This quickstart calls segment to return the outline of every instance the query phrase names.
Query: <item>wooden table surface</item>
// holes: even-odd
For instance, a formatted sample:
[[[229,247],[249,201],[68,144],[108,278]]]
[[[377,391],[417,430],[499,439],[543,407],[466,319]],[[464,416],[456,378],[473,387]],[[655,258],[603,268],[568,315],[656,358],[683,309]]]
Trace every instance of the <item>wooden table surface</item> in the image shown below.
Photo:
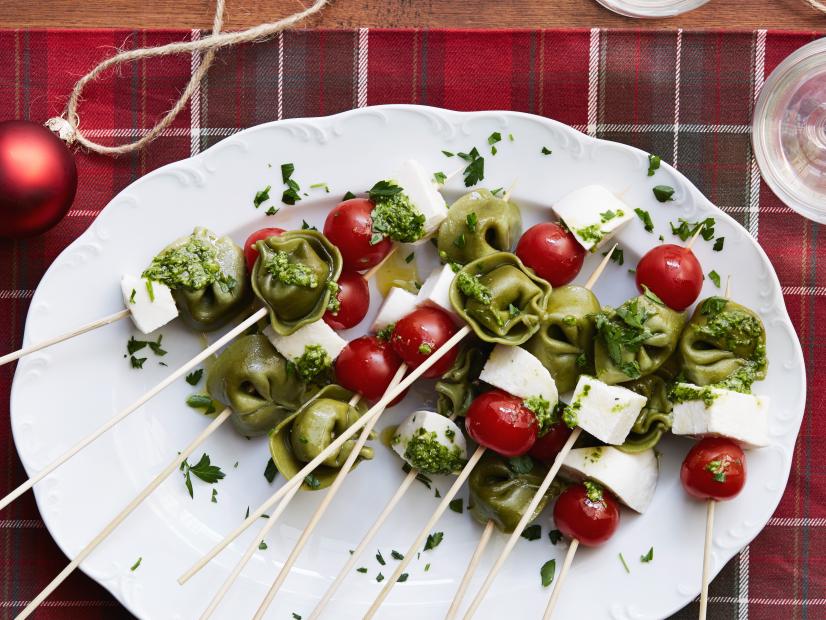
[[[602,8],[593,0],[333,0],[317,17],[302,24],[307,27],[328,28],[379,27],[456,28],[548,28],[561,27],[670,28],[780,29],[826,30],[826,15],[811,8],[802,0],[713,0],[695,11],[669,19],[645,20],[625,18]],[[129,28],[177,28],[210,27],[214,5],[212,0],[0,0],[0,28],[40,27],[53,28],[124,27]],[[235,29],[274,20],[300,9],[299,0],[227,0],[226,29]]]

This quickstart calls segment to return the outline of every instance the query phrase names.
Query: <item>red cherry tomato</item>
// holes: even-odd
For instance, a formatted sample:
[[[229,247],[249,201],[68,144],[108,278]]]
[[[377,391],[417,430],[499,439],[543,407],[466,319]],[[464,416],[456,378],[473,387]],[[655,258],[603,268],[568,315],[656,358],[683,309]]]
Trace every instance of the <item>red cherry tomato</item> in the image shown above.
[[[586,253],[585,249],[577,242],[573,234],[557,224],[548,222],[535,225],[524,232],[517,245],[515,252],[525,265],[533,269],[536,274],[550,283],[554,287],[563,285],[572,281],[579,272],[583,264]]]
[[[342,255],[345,268],[358,271],[371,268],[380,262],[392,250],[392,240],[384,238],[373,246],[370,242],[373,236],[371,211],[375,208],[371,201],[361,198],[354,198],[341,202],[332,209],[326,218],[323,231],[328,240],[338,247]]]
[[[340,330],[353,327],[362,321],[368,311],[370,299],[368,282],[358,273],[350,271],[343,271],[338,280],[339,289],[336,296],[340,305],[336,313],[327,310],[323,316],[324,321],[333,329]]]
[[[691,496],[702,499],[728,500],[739,494],[745,484],[746,476],[746,464],[744,451],[730,439],[709,437],[701,440],[689,451],[682,464],[680,477],[684,488]]]
[[[682,311],[695,302],[701,291],[703,280],[702,267],[694,254],[690,249],[674,244],[666,244],[655,247],[643,256],[637,267],[636,280],[637,288],[642,294],[644,285],[658,296],[666,305],[675,310]]]
[[[456,327],[449,315],[439,308],[423,307],[415,310],[397,322],[390,340],[394,350],[410,369],[414,369],[420,365],[434,352],[456,333]],[[421,376],[427,378],[438,377],[445,373],[454,362],[458,352],[457,348],[453,347],[450,351],[441,358]]]
[[[361,394],[370,401],[377,401],[382,396],[401,365],[402,361],[395,353],[389,343],[374,336],[363,336],[348,343],[338,356],[335,363],[335,373],[337,382],[342,386],[350,390]]]
[[[264,228],[254,232],[246,239],[244,246],[244,253],[248,270],[251,272],[259,254],[258,250],[254,247],[257,241],[271,237],[280,235],[284,232],[284,229],[272,227],[274,228]]]
[[[558,529],[567,537],[578,540],[580,544],[591,547],[600,545],[607,541],[614,533],[618,527],[620,515],[617,503],[608,492],[603,490],[601,498],[597,500],[589,499],[589,492],[583,484],[576,484],[565,490],[558,498],[553,511],[554,520]]]
[[[522,455],[529,451],[536,440],[538,432],[538,425],[535,414],[524,406],[523,400],[501,390],[495,389],[478,396],[469,406],[465,421],[467,432],[477,443],[505,456],[511,457]]]
[[[549,465],[553,463],[556,457],[568,439],[572,431],[565,423],[560,421],[550,427],[544,435],[538,438],[527,454]]]

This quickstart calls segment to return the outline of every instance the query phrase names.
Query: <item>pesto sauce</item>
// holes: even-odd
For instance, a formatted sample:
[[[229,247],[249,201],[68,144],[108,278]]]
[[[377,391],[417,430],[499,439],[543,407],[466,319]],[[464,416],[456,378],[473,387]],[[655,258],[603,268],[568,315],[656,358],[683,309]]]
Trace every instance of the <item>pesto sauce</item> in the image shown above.
[[[303,355],[294,361],[294,365],[298,374],[303,380],[308,381],[316,377],[332,367],[332,360],[324,348],[316,344],[313,345],[306,345]]]
[[[688,384],[682,383],[673,386],[669,393],[669,400],[676,404],[691,401],[699,400],[703,402],[707,408],[712,405],[717,396],[712,390],[710,386],[700,387]]]
[[[586,490],[586,495],[588,500],[593,503],[601,503],[603,500],[603,488],[598,484],[591,481],[587,480],[582,483]]]
[[[604,236],[599,224],[590,224],[592,225],[573,230],[584,242],[593,242],[594,245],[598,244]]]
[[[405,460],[417,470],[430,474],[449,474],[462,468],[465,462],[463,458],[461,449],[455,444],[451,449],[436,439],[437,435],[435,431],[427,431],[422,428],[409,440],[404,455]],[[452,444],[453,439],[448,438]]]
[[[577,399],[569,405],[565,406],[562,412],[562,421],[570,428],[575,428],[578,424],[578,413],[582,407],[582,399],[587,397],[591,389],[591,385],[586,383]]]
[[[464,271],[459,271],[456,276],[457,285],[459,289],[464,295],[477,301],[483,304],[490,304],[492,300],[492,293],[490,289],[475,278]]]
[[[312,289],[318,287],[318,281],[315,273],[308,266],[298,263],[291,263],[287,252],[279,250],[267,258],[263,264],[264,269],[272,276],[280,282],[284,284],[298,286]]]
[[[165,249],[154,257],[149,267],[143,272],[142,277],[148,280],[163,283],[171,289],[187,288],[191,290],[201,290],[217,282],[231,291],[236,281],[223,273],[218,258],[218,250],[213,240],[207,240],[201,237],[190,236],[185,244]]]
[[[382,196],[374,199],[375,207],[371,212],[372,222],[372,229],[374,233],[403,243],[410,243],[421,239],[424,235],[424,227],[425,217],[412,203],[408,196],[402,192],[389,196]]]
[[[340,285],[333,281],[328,281],[327,286],[330,292],[330,297],[326,308],[334,315],[340,310],[341,302],[338,296],[340,289]]]
[[[546,434],[552,424],[556,422],[550,407],[550,402],[541,396],[537,395],[528,398],[523,401],[526,408],[533,412],[537,420],[539,427],[539,436]]]
[[[720,340],[725,347],[730,350],[741,347],[754,347],[763,335],[763,328],[759,320],[749,314],[735,310],[724,310],[709,317],[706,323],[698,327],[698,332],[711,338]]]

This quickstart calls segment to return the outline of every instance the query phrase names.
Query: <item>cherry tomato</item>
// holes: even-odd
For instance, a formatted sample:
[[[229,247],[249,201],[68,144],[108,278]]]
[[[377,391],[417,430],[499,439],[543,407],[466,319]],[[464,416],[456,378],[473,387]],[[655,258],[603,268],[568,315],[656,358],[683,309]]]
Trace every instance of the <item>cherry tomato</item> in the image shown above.
[[[655,247],[643,256],[636,269],[636,282],[639,292],[643,292],[645,286],[658,296],[666,305],[675,310],[682,311],[695,302],[699,295],[703,284],[702,267],[694,254],[690,249],[674,244],[663,244]]]
[[[373,236],[371,213],[374,207],[373,203],[366,199],[360,198],[354,198],[340,203],[330,211],[325,221],[323,232],[330,242],[338,247],[342,255],[344,267],[348,269],[358,271],[371,268],[380,262],[392,250],[392,241],[385,237],[374,245],[370,245]]]
[[[473,400],[468,409],[465,421],[467,432],[477,443],[505,456],[511,457],[522,455],[529,451],[536,440],[538,432],[538,425],[535,414],[525,407],[523,400],[501,390],[495,389],[480,395]]]
[[[579,272],[583,264],[586,253],[585,249],[577,242],[573,234],[558,224],[549,222],[537,224],[526,230],[518,242],[515,252],[525,265],[533,269],[536,274],[550,283],[554,287],[563,285],[572,281]]]
[[[357,392],[369,400],[376,401],[382,396],[401,365],[402,361],[395,353],[389,343],[374,336],[367,335],[356,339],[348,343],[341,352],[335,362],[335,373],[337,382],[342,386],[352,391]],[[402,394],[397,400],[404,398]]]
[[[410,369],[414,369],[420,365],[434,352],[456,333],[456,327],[449,315],[439,308],[423,307],[415,310],[397,322],[390,341],[395,351],[407,365]],[[438,377],[445,373],[454,362],[458,352],[458,348],[454,347],[441,358],[421,376],[428,378]]]
[[[562,533],[570,538],[578,540],[580,544],[591,547],[600,545],[607,541],[614,533],[618,527],[620,515],[617,503],[606,490],[602,490],[600,499],[589,498],[589,489],[583,484],[577,484],[568,488],[559,496],[554,507],[553,516],[557,527]]]
[[[550,427],[544,435],[538,438],[527,454],[549,465],[553,463],[556,457],[568,439],[572,431],[565,423],[560,421]]]
[[[689,451],[682,464],[680,477],[684,488],[691,496],[702,499],[728,500],[739,494],[745,484],[746,476],[746,464],[744,451],[730,439],[709,437],[701,440]]]
[[[248,270],[251,272],[259,254],[258,250],[254,247],[257,241],[271,237],[280,235],[284,232],[284,229],[272,227],[274,228],[264,228],[254,232],[246,239],[244,246],[244,253]]]
[[[337,312],[333,313],[328,309],[323,316],[323,320],[336,331],[353,327],[362,321],[368,311],[370,299],[368,282],[358,273],[350,271],[343,271],[338,280],[339,289],[336,295],[340,305]]]

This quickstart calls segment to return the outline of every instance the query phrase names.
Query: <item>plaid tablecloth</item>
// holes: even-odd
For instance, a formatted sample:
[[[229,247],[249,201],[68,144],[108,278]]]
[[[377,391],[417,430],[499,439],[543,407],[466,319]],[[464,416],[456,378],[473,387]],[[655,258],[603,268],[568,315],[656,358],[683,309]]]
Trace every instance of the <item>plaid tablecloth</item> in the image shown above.
[[[826,371],[821,369],[826,329],[820,322],[826,309],[826,243],[820,242],[820,227],[791,213],[762,183],[751,151],[749,133],[752,107],[765,78],[787,54],[818,36],[814,33],[745,32],[523,31],[299,31],[221,52],[191,105],[159,139],[140,153],[115,160],[77,152],[80,181],[75,205],[61,224],[38,238],[0,244],[0,352],[19,348],[29,300],[42,275],[57,254],[86,228],[104,206],[122,188],[158,166],[192,155],[242,128],[280,118],[324,115],[376,103],[416,103],[462,110],[509,109],[549,116],[590,134],[630,144],[658,154],[683,172],[714,202],[741,222],[761,243],[778,271],[787,305],[803,346],[809,382],[808,401],[789,483],[779,509],[759,537],[730,562],[711,586],[710,618],[825,618],[826,610],[826,421],[818,419]],[[200,36],[199,32],[29,31],[0,32],[0,117],[42,121],[60,112],[75,80],[116,47],[133,48]],[[201,57],[187,55],[135,64],[87,89],[81,111],[86,134],[117,144],[141,134],[177,95]],[[39,518],[31,492],[0,514],[0,617],[12,617],[67,563]],[[38,611],[41,618],[110,618],[130,617],[105,591],[77,570]],[[0,493],[5,494],[25,479],[10,434],[7,402],[14,366],[0,367]],[[682,611],[676,618],[696,618],[696,602]]]

